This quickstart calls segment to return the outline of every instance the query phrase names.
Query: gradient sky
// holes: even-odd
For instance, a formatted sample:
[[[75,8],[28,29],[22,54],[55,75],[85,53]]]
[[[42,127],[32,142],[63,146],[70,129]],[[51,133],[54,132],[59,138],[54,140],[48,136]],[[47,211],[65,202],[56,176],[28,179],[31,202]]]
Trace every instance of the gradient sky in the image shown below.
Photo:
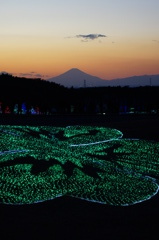
[[[104,79],[110,79],[134,75],[153,74],[159,74],[159,0],[77,0],[5,0],[0,2],[0,72],[5,71],[15,75],[41,77],[46,79],[60,74],[72,68],[78,68],[90,74],[95,75]]]

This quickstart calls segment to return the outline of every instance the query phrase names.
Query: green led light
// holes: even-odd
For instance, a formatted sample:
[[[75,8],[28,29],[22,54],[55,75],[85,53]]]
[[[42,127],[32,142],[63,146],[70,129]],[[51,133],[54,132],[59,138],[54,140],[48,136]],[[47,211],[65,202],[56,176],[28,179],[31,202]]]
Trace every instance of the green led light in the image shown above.
[[[57,197],[66,195],[100,203],[123,206],[137,203],[149,199],[157,193],[159,188],[159,142],[154,142],[141,140],[125,139],[119,130],[101,127],[81,126],[72,126],[64,128],[60,127],[42,126],[38,127],[28,126],[8,126],[0,125],[0,202],[8,204],[30,204],[53,199]]]

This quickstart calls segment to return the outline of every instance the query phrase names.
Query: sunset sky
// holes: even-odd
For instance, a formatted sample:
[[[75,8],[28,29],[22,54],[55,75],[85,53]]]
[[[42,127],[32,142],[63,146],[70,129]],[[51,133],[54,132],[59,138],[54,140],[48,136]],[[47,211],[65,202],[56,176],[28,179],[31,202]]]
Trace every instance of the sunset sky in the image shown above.
[[[0,2],[0,72],[4,71],[14,75],[32,77],[40,77],[45,79],[56,76],[72,68],[77,68],[90,74],[106,79],[110,79],[134,75],[155,74],[159,74],[159,0],[77,0],[6,0]]]

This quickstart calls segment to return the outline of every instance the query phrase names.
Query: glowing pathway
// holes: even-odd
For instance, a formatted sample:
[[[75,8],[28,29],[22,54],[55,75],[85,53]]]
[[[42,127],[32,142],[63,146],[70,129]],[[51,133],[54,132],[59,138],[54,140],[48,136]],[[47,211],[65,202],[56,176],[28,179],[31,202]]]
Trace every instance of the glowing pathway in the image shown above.
[[[45,126],[36,127],[26,126],[6,126],[0,125],[0,202],[8,204],[30,204],[53,199],[57,197],[66,195],[100,203],[123,206],[137,203],[148,199],[155,195],[159,189],[159,143],[141,140],[131,139],[124,139],[122,134],[119,130],[101,127],[81,126],[71,126],[66,128]]]

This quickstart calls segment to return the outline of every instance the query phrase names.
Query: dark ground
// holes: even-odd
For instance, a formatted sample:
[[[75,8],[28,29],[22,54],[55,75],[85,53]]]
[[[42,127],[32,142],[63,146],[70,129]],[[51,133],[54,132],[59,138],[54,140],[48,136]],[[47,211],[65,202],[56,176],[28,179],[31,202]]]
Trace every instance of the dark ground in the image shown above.
[[[79,239],[83,240],[96,239],[135,239],[158,239],[159,204],[159,194],[150,200],[134,205],[126,207],[117,207],[88,202],[87,201],[66,197],[60,198],[50,201],[32,205],[17,206],[5,205],[0,205],[0,239],[29,239],[29,240],[41,238],[42,239]],[[75,116],[70,116],[32,116],[13,116],[0,116],[0,124],[31,125],[51,125],[55,126],[80,125],[94,125],[110,127],[118,129],[122,131],[125,137],[131,138],[138,138],[159,141],[159,116]]]

